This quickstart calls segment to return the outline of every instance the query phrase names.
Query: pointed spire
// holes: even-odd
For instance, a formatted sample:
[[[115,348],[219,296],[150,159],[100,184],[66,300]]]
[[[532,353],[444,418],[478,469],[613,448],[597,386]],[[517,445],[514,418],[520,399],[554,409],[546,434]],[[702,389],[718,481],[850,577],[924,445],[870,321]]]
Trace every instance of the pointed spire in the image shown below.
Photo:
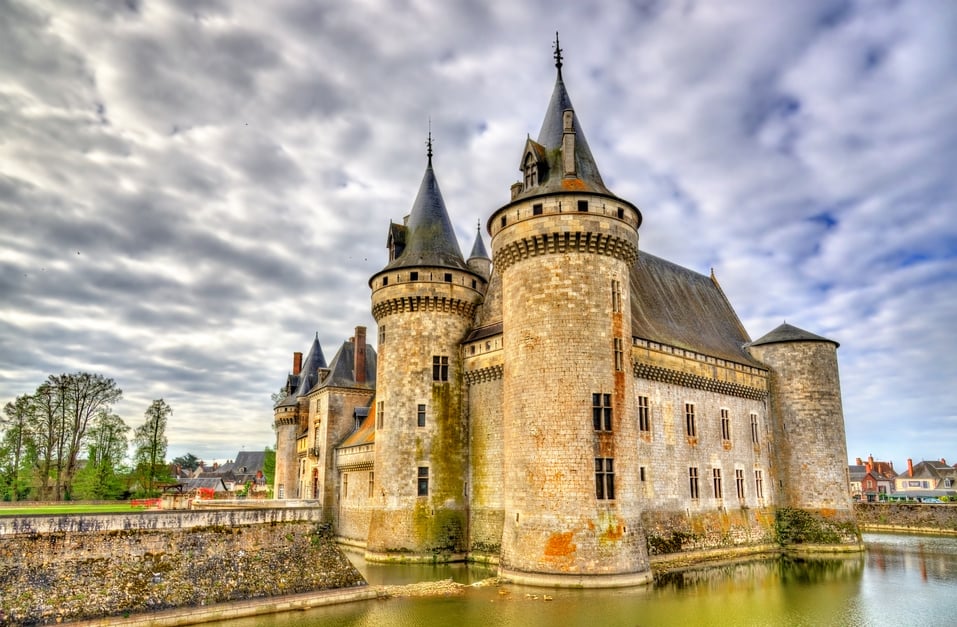
[[[481,234],[481,220],[477,220],[477,230],[475,240],[468,259],[480,258],[483,259],[490,259]]]
[[[433,151],[431,133],[431,118],[429,118],[429,127],[427,145],[427,151],[428,165],[427,167],[432,168],[432,161]]]
[[[431,133],[429,133],[427,156],[428,163],[408,220],[405,247],[401,254],[388,264],[387,268],[418,266],[431,266],[469,269],[463,257],[432,166],[432,150]]]
[[[318,332],[316,332],[314,340],[303,363],[298,387],[292,396],[295,397],[303,396],[309,392],[318,382],[318,369],[327,367],[318,336]]]

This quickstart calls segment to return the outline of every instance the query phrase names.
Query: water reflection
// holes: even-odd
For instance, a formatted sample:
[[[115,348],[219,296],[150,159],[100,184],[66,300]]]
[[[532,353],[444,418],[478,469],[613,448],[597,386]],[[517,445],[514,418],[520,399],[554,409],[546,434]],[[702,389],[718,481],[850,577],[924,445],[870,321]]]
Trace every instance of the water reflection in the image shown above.
[[[334,626],[443,625],[493,627],[511,625],[552,627],[568,625],[627,627],[664,625],[721,625],[749,627],[787,625],[894,625],[950,626],[957,622],[957,538],[865,534],[866,556],[821,560],[773,560],[716,566],[712,568],[679,572],[660,577],[652,587],[617,590],[546,590],[516,586],[470,588],[464,596],[441,598],[404,598],[359,603],[219,624],[223,627],[249,627],[267,625],[278,627]],[[468,583],[492,574],[489,569],[456,565],[430,566],[382,566],[359,564],[371,582],[380,584],[451,578]]]

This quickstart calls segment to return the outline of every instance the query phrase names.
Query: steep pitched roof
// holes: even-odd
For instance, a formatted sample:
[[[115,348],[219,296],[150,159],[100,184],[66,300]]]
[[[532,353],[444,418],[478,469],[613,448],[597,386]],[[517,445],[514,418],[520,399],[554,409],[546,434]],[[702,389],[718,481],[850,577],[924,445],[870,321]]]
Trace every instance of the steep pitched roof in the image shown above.
[[[410,214],[405,240],[405,246],[401,253],[387,265],[386,269],[420,266],[432,266],[454,268],[469,271],[458,244],[432,165],[430,156],[428,164]],[[390,228],[390,234],[394,234],[395,230]]]
[[[365,383],[356,383],[354,374],[355,360],[355,342],[346,340],[340,347],[329,366],[330,374],[319,383],[320,387],[358,387],[375,389],[376,364],[377,356],[374,349],[370,344],[366,344]]]
[[[743,348],[750,338],[715,280],[645,252],[641,251],[631,273],[632,332],[633,336],[740,363],[761,366]]]
[[[314,340],[302,365],[302,369],[298,376],[298,383],[296,389],[276,406],[293,406],[297,404],[297,398],[306,395],[312,387],[314,387],[318,381],[318,368],[327,368],[326,363],[318,337],[317,332]]]
[[[490,257],[484,243],[481,232],[481,223],[479,222],[477,229],[476,236],[471,251],[469,255],[469,259],[477,258],[486,259],[490,259]]]
[[[375,439],[375,410],[373,405],[368,408],[356,408],[356,415],[361,418],[364,413],[364,417],[358,428],[346,436],[340,444],[335,448],[344,448],[374,443]]]
[[[751,346],[755,346],[765,344],[800,341],[805,342],[817,341],[818,342],[827,342],[840,346],[836,341],[825,338],[788,324],[785,322],[758,339],[750,343]]]

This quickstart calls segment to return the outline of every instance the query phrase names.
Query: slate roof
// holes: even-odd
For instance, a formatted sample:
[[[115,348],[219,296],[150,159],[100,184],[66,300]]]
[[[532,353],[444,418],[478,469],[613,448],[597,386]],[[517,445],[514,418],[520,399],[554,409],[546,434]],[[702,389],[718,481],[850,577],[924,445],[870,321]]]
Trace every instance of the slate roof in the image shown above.
[[[370,344],[366,343],[365,383],[357,384],[353,374],[355,359],[354,342],[346,340],[340,347],[329,366],[330,373],[318,386],[323,387],[361,387],[375,389],[377,356],[374,349]]]
[[[297,403],[297,397],[306,395],[318,381],[318,369],[327,367],[326,363],[318,337],[317,332],[315,338],[302,365],[301,371],[296,380],[296,389],[276,406],[295,406]]]
[[[715,279],[698,273],[640,250],[631,274],[630,283],[632,298],[632,336],[740,363],[764,367],[747,353],[743,346],[751,339]]]
[[[471,251],[469,255],[469,259],[477,258],[486,259],[490,259],[490,257],[484,243],[481,232],[481,226],[479,225],[477,229],[476,236]]]
[[[785,322],[758,339],[750,343],[751,346],[776,343],[801,341],[802,342],[816,341],[819,342],[828,342],[833,344],[839,346],[838,342],[820,336],[790,325]]]
[[[389,263],[384,269],[424,266],[455,268],[471,272],[466,264],[459,247],[432,165],[430,156],[428,164],[410,214],[402,253]],[[398,231],[390,226],[390,233],[394,236]]]
[[[553,92],[544,117],[537,141],[528,141],[523,149],[523,156],[530,147],[545,164],[539,166],[538,174],[539,180],[537,185],[518,194],[517,199],[564,191],[585,191],[614,196],[604,184],[597,165],[588,145],[583,129],[566,88],[559,67]],[[563,176],[561,147],[564,133],[563,117],[566,110],[573,110],[572,127],[575,133],[575,176]]]

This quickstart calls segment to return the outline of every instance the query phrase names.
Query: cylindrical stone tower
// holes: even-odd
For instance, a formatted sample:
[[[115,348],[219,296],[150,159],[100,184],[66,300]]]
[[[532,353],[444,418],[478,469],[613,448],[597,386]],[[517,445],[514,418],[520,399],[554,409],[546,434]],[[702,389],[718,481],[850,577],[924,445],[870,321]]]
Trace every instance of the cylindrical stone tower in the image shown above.
[[[371,279],[373,315],[379,327],[377,373],[374,504],[367,543],[366,559],[461,559],[467,547],[467,429],[464,416],[461,348],[487,281],[470,269],[461,255],[428,155],[429,163],[406,227],[393,226],[390,236],[391,262]]]
[[[518,583],[562,586],[623,586],[646,582],[650,577],[646,543],[640,520],[641,500],[638,488],[637,419],[630,362],[631,342],[630,270],[636,259],[641,215],[636,206],[613,195],[604,185],[565,90],[559,66],[558,80],[537,142],[527,140],[521,165],[525,180],[512,186],[512,201],[495,212],[487,223],[492,236],[493,264],[502,282],[505,365],[503,385],[504,441],[504,525],[500,571]]]
[[[850,530],[856,525],[849,489],[845,431],[837,359],[838,343],[785,323],[749,345],[749,350],[754,357],[770,368],[770,395],[769,424],[774,442],[773,472],[776,480],[780,508],[794,508],[817,514],[820,522],[830,529],[831,541],[821,542],[809,537],[808,543],[859,544],[859,538]]]

